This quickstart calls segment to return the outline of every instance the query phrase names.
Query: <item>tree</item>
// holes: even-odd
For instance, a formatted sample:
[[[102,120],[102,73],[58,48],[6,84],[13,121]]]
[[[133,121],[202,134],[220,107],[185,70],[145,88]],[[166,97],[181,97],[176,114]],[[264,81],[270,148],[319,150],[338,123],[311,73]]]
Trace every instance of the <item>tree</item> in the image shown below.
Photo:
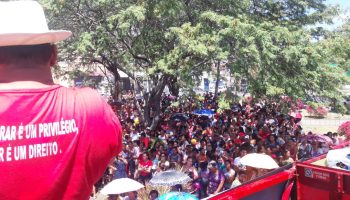
[[[119,71],[122,71],[132,78],[144,94],[145,104],[143,109],[146,125],[155,128],[160,120],[160,99],[166,84],[174,94],[178,94],[180,88],[190,88],[196,85],[204,71],[211,71],[214,65],[219,66],[229,67],[234,74],[238,74],[248,79],[252,93],[259,95],[265,95],[269,86],[281,88],[285,93],[300,96],[307,94],[314,90],[329,89],[329,86],[319,87],[320,82],[318,72],[328,73],[322,68],[323,64],[322,54],[311,41],[310,33],[303,29],[303,26],[327,20],[334,12],[333,8],[328,8],[323,4],[323,0],[280,0],[276,1],[264,0],[244,0],[240,1],[232,0],[213,1],[205,0],[175,0],[171,1],[157,0],[94,0],[54,1],[42,0],[45,4],[48,12],[51,26],[72,30],[74,34],[71,40],[64,44],[67,54],[79,59],[83,64],[99,63],[115,76],[116,96],[118,96]],[[149,92],[142,86],[142,80],[150,80],[152,86]],[[134,72],[141,72],[142,76],[136,76]],[[312,79],[312,84],[307,83]]]
[[[347,22],[337,29],[331,32],[325,34],[323,39],[319,40],[316,45],[320,50],[320,51],[324,52],[323,57],[325,61],[326,65],[320,70],[322,70],[319,74],[319,81],[318,85],[323,92],[320,92],[320,95],[327,98],[331,100],[334,107],[337,112],[345,113],[347,110],[344,105],[344,95],[339,91],[339,87],[349,83],[348,75],[350,68],[350,48],[348,44],[350,43],[350,21]],[[333,87],[333,90],[330,88]]]
[[[192,82],[193,78],[201,74],[201,70],[207,61],[202,61],[198,55],[206,54],[209,48],[200,41],[192,41],[185,45],[195,51],[186,50],[183,46],[178,46],[179,38],[174,38],[176,30],[171,27],[187,27],[183,18],[186,14],[183,10],[186,2],[178,1],[147,1],[95,0],[93,1],[64,1],[44,2],[50,15],[50,24],[58,28],[63,28],[72,30],[76,33],[66,45],[67,50],[75,59],[79,57],[81,62],[86,64],[99,63],[114,75],[117,90],[120,77],[118,71],[122,71],[135,81],[144,93],[145,104],[144,113],[146,124],[154,128],[160,118],[160,98],[167,83],[175,91],[178,78],[188,83]],[[151,80],[152,87],[150,91],[146,92],[141,83],[142,79],[133,75],[135,71],[143,73],[146,78]],[[192,33],[196,33],[195,27]],[[117,99],[118,89],[115,96]],[[188,37],[192,38],[189,32]]]

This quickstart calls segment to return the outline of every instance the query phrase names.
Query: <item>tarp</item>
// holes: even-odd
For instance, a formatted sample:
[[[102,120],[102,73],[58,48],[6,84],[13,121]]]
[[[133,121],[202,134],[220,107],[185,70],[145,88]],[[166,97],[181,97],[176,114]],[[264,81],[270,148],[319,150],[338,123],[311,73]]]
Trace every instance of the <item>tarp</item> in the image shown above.
[[[195,110],[192,114],[198,115],[202,115],[210,117],[214,115],[215,113],[214,111],[207,109],[203,109],[199,110]]]

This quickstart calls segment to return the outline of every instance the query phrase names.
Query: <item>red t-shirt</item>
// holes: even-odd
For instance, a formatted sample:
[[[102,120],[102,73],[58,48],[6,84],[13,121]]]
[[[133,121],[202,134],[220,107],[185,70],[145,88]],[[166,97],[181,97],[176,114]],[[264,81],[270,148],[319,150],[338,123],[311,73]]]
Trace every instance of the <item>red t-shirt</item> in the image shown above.
[[[261,129],[260,129],[258,134],[259,134],[260,137],[264,140],[270,136],[268,135],[272,134],[270,132],[266,132]]]
[[[0,198],[2,199],[87,199],[91,193],[93,184],[101,177],[112,157],[118,154],[121,149],[121,141],[122,133],[120,123],[110,107],[94,90],[87,88],[67,88],[56,85],[41,89],[0,90]]]
[[[142,167],[147,167],[145,168],[152,167],[153,165],[152,161],[149,160],[145,162],[146,161],[140,160],[139,165]],[[147,176],[151,173],[150,172],[142,171],[138,172],[141,173],[139,174],[143,176]]]

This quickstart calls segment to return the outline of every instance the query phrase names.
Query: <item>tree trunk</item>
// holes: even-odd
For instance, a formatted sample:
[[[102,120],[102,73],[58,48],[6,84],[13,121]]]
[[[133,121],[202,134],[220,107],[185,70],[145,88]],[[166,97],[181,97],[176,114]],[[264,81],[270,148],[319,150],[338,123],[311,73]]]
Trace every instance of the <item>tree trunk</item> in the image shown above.
[[[113,94],[114,101],[118,101],[120,100],[121,90],[121,85],[119,72],[116,70],[113,72],[114,76],[114,96]]]
[[[148,92],[146,92],[144,96],[144,100],[145,102],[143,112],[144,110],[144,121],[146,126],[148,126],[151,124],[151,120],[150,111],[151,113],[150,97],[149,99],[150,93]]]
[[[144,98],[145,98],[144,114],[145,124],[151,128],[151,130],[154,130],[157,126],[160,120],[161,109],[160,104],[161,100],[161,96],[164,90],[165,86],[167,82],[167,77],[163,76],[158,82],[158,83],[151,91],[151,92],[145,94]],[[153,116],[150,116],[152,112]]]
[[[238,93],[240,93],[241,89],[241,81],[242,81],[241,77],[235,77],[237,78],[237,82],[236,87],[235,96],[238,97]]]
[[[179,89],[180,89],[178,85],[177,84],[177,77],[172,77],[168,84],[167,84],[169,88],[169,90],[172,96],[178,97],[179,95]]]
[[[120,81],[115,81],[115,84],[114,97],[115,100],[118,101],[120,100],[120,92],[121,94],[120,85]]]
[[[136,97],[137,91],[140,91],[141,87],[140,88],[140,84],[137,80],[133,80],[134,82],[133,86],[134,86],[132,91],[133,97],[133,102],[137,109],[140,119],[140,121],[144,122],[144,118],[142,114],[143,114],[142,109],[139,103],[137,98]]]
[[[154,111],[154,115],[150,128],[151,130],[155,130],[156,129],[161,118],[160,113],[161,115],[161,109],[160,104],[161,100],[161,96],[156,96],[153,101],[154,103],[154,108],[153,106]]]
[[[214,97],[217,97],[218,93],[218,89],[220,80],[220,62],[219,60],[216,64],[216,71],[217,69],[216,74],[216,79],[215,88]]]

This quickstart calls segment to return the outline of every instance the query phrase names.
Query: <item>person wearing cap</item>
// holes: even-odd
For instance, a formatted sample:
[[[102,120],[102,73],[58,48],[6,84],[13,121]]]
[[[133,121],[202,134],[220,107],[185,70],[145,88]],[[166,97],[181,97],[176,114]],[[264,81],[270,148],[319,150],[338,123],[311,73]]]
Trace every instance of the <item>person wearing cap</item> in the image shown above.
[[[111,159],[120,152],[122,145],[122,132],[120,122],[104,99],[95,91],[89,88],[67,88],[54,84],[50,68],[56,64],[58,51],[54,43],[64,40],[71,35],[71,31],[55,30],[49,30],[46,21],[43,9],[40,4],[34,1],[8,1],[0,3],[0,120],[0,134],[7,137],[0,137],[0,199],[88,199],[94,185],[103,174]]]

